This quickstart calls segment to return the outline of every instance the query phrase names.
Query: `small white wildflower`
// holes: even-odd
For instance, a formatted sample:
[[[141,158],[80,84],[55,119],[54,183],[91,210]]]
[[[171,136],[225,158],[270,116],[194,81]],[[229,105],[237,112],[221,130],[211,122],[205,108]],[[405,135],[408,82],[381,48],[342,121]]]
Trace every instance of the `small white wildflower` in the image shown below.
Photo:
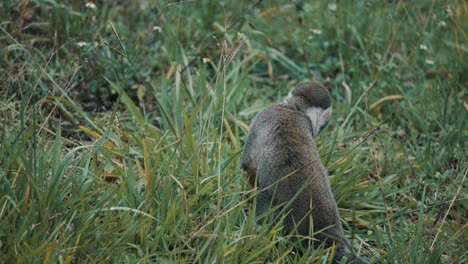
[[[422,44],[420,44],[419,48],[422,50],[427,51],[428,49],[428,47],[426,45]]]
[[[202,61],[203,63],[207,63],[211,61],[210,60],[209,58],[203,58]]]
[[[334,12],[335,11],[337,10],[337,4],[333,3],[331,3],[328,5],[328,9]]]
[[[447,25],[448,24],[444,21],[442,20],[440,21],[436,24],[440,27],[446,27]]]
[[[79,41],[76,45],[80,48],[88,45],[88,43],[84,41],[80,40],[82,41]]]
[[[446,7],[448,8],[445,8],[445,14],[447,17],[451,17],[453,15],[453,11],[452,10],[450,7]]]
[[[433,60],[428,58],[428,59],[425,60],[425,63],[430,65],[434,65],[434,61]]]
[[[157,26],[153,26],[152,30],[154,31],[161,32],[162,31],[161,27]]]
[[[321,35],[322,33],[322,31],[321,30],[316,28],[317,29],[313,29],[312,32],[317,35]]]
[[[92,1],[90,1],[86,3],[85,6],[86,8],[95,9],[96,7],[95,3]]]
[[[247,38],[247,37],[244,33],[238,32],[237,34],[237,38],[240,40],[246,40]]]

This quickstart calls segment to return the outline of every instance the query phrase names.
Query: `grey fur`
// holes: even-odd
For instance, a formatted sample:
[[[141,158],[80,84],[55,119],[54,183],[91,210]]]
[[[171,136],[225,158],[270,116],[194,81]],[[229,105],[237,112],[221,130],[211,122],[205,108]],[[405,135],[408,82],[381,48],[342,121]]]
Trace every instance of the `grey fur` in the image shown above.
[[[242,166],[247,173],[249,180],[253,185],[257,182],[258,191],[256,214],[260,216],[272,207],[289,204],[286,210],[277,209],[276,214],[280,217],[283,211],[290,212],[283,222],[285,232],[289,235],[296,227],[298,235],[309,237],[314,232],[314,238],[318,240],[315,245],[325,242],[326,246],[336,244],[335,261],[339,261],[345,255],[351,263],[366,263],[355,254],[345,236],[340,222],[338,210],[328,181],[327,172],[320,160],[315,144],[314,138],[323,126],[314,128],[313,122],[307,113],[308,109],[319,108],[318,118],[326,119],[316,123],[326,123],[331,112],[331,99],[327,90],[321,85],[314,83],[306,83],[298,86],[291,92],[282,104],[271,106],[260,112],[253,120],[247,140],[244,147]],[[305,248],[311,244],[308,239],[303,239],[302,243]],[[328,114],[320,114],[328,108]]]

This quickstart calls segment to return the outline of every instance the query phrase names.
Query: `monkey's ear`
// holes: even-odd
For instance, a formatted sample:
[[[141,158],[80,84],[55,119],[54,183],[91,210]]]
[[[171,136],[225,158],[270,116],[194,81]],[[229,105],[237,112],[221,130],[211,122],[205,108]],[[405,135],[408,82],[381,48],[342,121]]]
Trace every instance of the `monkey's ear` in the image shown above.
[[[324,121],[328,121],[328,119],[330,119],[331,114],[333,111],[331,107],[328,107],[328,108],[324,110],[320,116],[320,119]]]
[[[332,107],[330,107],[321,112],[319,120],[319,127],[322,128],[327,124],[330,117],[332,113]]]

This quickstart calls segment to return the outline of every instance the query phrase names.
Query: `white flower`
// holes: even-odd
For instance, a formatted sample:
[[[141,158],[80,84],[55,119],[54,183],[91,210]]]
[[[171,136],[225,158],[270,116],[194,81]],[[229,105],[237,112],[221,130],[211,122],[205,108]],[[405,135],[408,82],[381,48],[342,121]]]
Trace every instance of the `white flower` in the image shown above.
[[[316,28],[317,29],[313,29],[312,32],[317,35],[321,35],[322,33],[322,31],[321,30]]]
[[[450,7],[446,7],[448,8],[445,8],[445,13],[447,17],[451,17],[453,15],[453,11]]]
[[[161,32],[162,31],[161,27],[157,26],[153,26],[152,30],[154,31]]]
[[[425,63],[430,65],[434,65],[434,61],[433,60],[428,58],[428,59],[425,60]]]
[[[210,59],[208,58],[204,58],[206,57],[202,58],[202,62],[205,63],[211,62],[210,61]]]
[[[422,50],[427,51],[428,49],[428,47],[426,45],[422,44],[420,44],[419,48]]]
[[[86,3],[85,6],[86,8],[95,9],[96,7],[95,3],[92,1],[90,1]]]
[[[238,31],[237,36],[239,40],[243,40],[247,39],[247,36],[243,33],[239,32]]]
[[[337,10],[337,4],[333,3],[331,3],[328,5],[328,9],[334,12],[335,11]]]
[[[76,45],[80,48],[88,45],[88,43],[84,41],[80,40],[82,41],[79,41]]]
[[[447,25],[448,24],[444,21],[442,20],[440,21],[436,24],[440,27],[446,27]]]

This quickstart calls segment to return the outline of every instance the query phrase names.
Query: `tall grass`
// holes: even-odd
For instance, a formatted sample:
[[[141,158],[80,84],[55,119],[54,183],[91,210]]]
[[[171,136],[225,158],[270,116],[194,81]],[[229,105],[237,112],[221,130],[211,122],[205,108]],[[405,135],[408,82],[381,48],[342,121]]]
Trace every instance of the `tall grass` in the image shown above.
[[[263,1],[234,3],[203,1],[136,1],[113,3],[96,3],[96,9],[82,2],[32,1],[6,2],[0,4],[0,72],[1,76],[0,127],[0,263],[56,262],[73,263],[91,262],[166,263],[292,263],[331,262],[334,249],[316,248],[299,255],[281,231],[281,226],[270,223],[259,226],[254,219],[255,190],[248,184],[238,164],[250,121],[258,110],[281,100],[294,85],[305,80],[319,80],[329,87],[334,100],[334,115],[328,127],[317,140],[322,160],[329,170],[331,183],[347,235],[360,255],[374,263],[466,263],[466,198],[467,150],[466,54],[467,4],[461,1],[302,2]]]

